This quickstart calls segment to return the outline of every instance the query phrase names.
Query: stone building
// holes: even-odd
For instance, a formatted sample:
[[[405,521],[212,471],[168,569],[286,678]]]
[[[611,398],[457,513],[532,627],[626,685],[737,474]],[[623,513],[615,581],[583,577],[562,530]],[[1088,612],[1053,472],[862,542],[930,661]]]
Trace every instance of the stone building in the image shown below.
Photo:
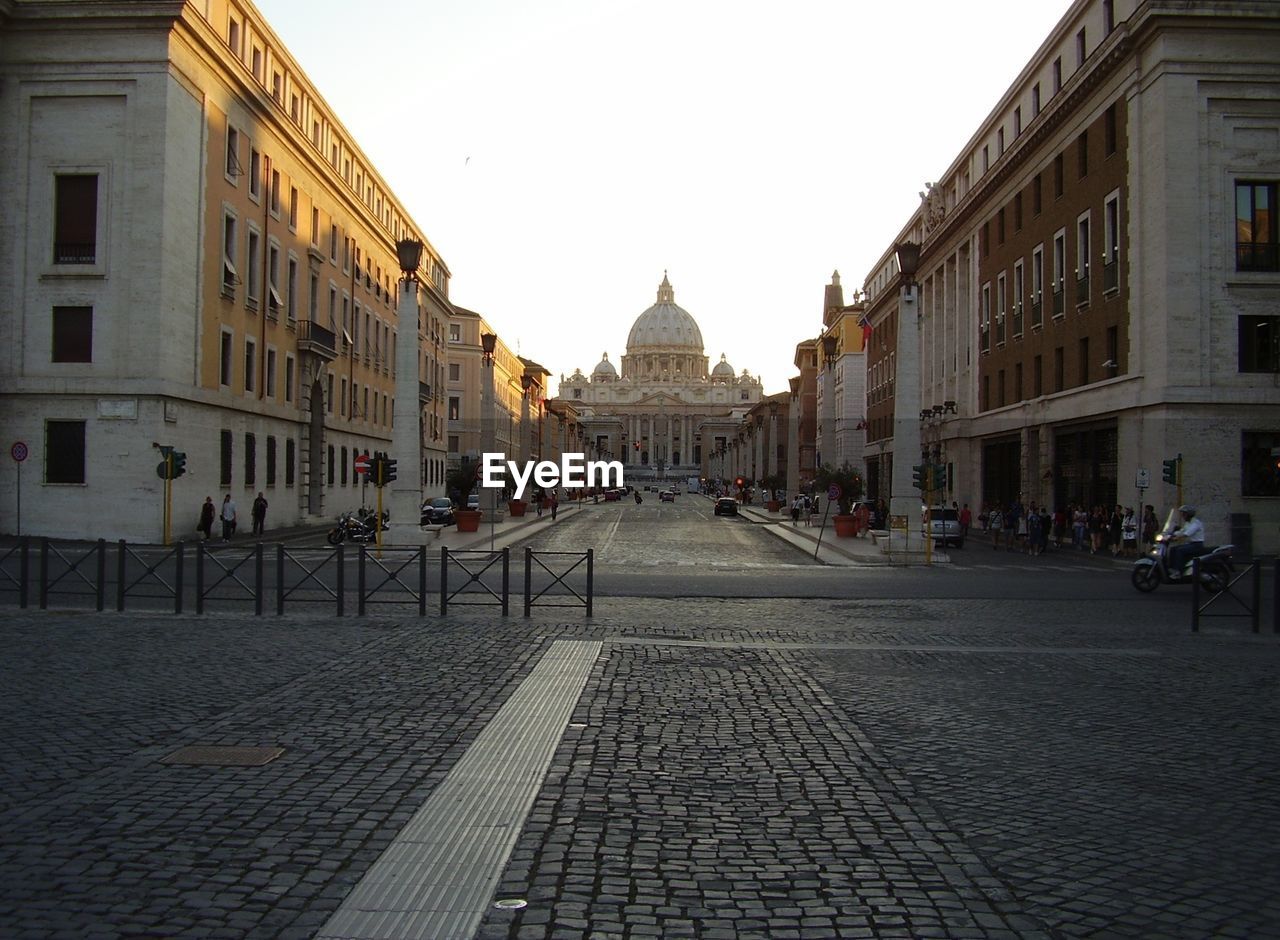
[[[449,269],[270,27],[250,4],[216,0],[197,3],[0,1],[0,329],[8,339],[0,364],[0,425],[31,448],[24,475],[24,534],[159,540],[163,508],[157,443],[186,453],[186,473],[173,482],[174,533],[190,539],[203,498],[230,493],[244,515],[258,490],[269,500],[268,528],[324,519],[362,502],[355,457],[390,447],[397,343],[412,342],[419,348],[418,409],[424,457],[420,475],[425,494],[443,491],[446,454],[442,396]],[[417,336],[396,335],[397,239],[424,240]],[[9,461],[0,470],[0,529],[15,530],[17,468]]]
[[[976,505],[1021,499],[1025,503],[1171,506],[1178,491],[1161,480],[1162,461],[1182,455],[1183,500],[1199,506],[1214,542],[1251,536],[1255,550],[1280,549],[1280,477],[1272,455],[1280,444],[1280,262],[1275,208],[1280,175],[1280,22],[1274,3],[1077,0],[960,153],[923,195],[922,204],[894,240],[920,243],[918,323],[898,323],[900,275],[889,245],[864,283],[873,331],[868,367],[869,458],[890,466],[896,381],[908,380],[896,361],[906,341],[918,346],[923,442],[948,465],[948,497]]]
[[[673,289],[665,273],[654,303],[633,322],[619,371],[606,353],[588,376],[580,370],[560,379],[558,397],[578,410],[588,449],[593,453],[623,461],[628,480],[698,478],[712,476],[712,454],[725,452],[738,433],[742,418],[763,396],[761,380],[744,370],[738,375],[723,354],[713,368],[704,352],[702,333],[693,317],[675,302]]]

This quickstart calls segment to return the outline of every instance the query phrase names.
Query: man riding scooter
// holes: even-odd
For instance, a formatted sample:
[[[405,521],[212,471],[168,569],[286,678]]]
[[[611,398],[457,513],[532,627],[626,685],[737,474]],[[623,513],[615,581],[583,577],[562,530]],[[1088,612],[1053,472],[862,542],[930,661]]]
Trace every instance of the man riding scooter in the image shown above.
[[[1182,524],[1175,529],[1169,540],[1178,542],[1170,549],[1169,562],[1169,577],[1175,580],[1180,579],[1181,573],[1191,559],[1205,554],[1205,530],[1202,521],[1196,517],[1196,508],[1189,505],[1182,505],[1178,510],[1183,520]]]

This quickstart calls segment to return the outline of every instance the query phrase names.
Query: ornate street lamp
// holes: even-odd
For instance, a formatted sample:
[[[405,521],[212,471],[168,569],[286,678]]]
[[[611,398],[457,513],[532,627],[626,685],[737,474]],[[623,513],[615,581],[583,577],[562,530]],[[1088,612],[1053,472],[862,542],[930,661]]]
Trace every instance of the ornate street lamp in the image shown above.
[[[406,238],[396,242],[396,249],[399,263],[402,273],[407,280],[417,280],[417,272],[420,266],[423,247],[423,243],[415,239]]]

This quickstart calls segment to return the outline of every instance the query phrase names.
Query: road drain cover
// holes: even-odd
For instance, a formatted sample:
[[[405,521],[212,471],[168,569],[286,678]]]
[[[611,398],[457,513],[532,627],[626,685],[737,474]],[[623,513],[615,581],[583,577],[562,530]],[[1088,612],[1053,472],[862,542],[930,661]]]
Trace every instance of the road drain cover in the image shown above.
[[[497,901],[494,906],[498,909],[505,910],[518,910],[527,907],[527,901],[523,899],[503,899]]]
[[[237,767],[242,766],[260,766],[269,763],[284,753],[284,749],[278,747],[228,746],[190,746],[181,748],[161,759],[160,763],[173,764]]]

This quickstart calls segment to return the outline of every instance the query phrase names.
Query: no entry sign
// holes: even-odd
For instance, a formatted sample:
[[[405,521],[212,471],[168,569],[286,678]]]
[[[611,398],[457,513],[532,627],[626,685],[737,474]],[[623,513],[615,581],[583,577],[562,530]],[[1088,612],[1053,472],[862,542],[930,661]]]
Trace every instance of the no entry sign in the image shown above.
[[[366,455],[358,455],[355,460],[355,470],[357,474],[367,475],[370,467],[370,458]]]
[[[13,444],[11,448],[11,456],[13,460],[20,463],[26,460],[28,456],[28,448],[25,442],[19,441]]]

